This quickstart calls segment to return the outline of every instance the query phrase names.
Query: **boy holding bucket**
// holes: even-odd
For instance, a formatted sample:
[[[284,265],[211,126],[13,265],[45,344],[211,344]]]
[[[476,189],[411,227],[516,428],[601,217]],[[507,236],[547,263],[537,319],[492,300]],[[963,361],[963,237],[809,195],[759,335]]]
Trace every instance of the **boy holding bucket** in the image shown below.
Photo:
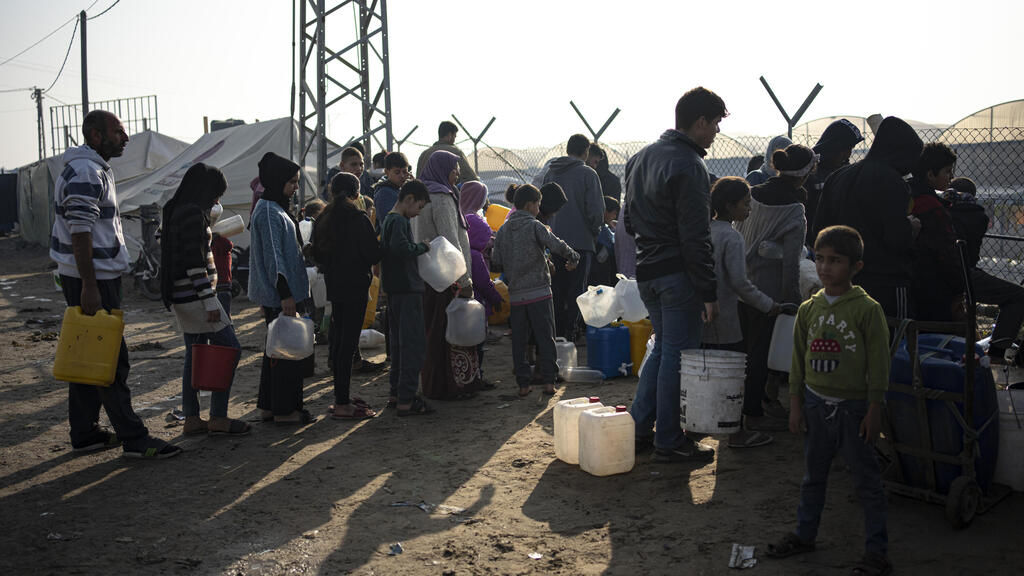
[[[852,284],[852,277],[863,268],[863,242],[857,230],[844,226],[831,226],[820,231],[814,246],[816,269],[824,288],[801,305],[795,321],[793,358],[790,374],[790,430],[795,434],[805,429],[805,475],[802,482],[796,530],[768,547],[768,555],[777,558],[813,551],[824,505],[829,469],[837,451],[842,454],[852,474],[855,488],[865,514],[866,552],[854,572],[865,574],[890,574],[892,569],[887,556],[886,500],[873,445],[879,435],[884,398],[888,386],[890,361],[886,320],[882,307],[861,288]]]

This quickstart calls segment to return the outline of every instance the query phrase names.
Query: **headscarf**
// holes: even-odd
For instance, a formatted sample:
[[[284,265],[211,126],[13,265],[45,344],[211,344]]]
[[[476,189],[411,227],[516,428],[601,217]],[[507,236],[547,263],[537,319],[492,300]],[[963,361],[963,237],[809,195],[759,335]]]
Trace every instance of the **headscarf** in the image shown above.
[[[463,215],[474,214],[482,208],[488,192],[486,185],[478,181],[470,181],[463,184],[460,193],[460,208]]]
[[[284,211],[295,225],[296,235],[300,247],[303,243],[296,218],[290,210],[291,198],[286,197],[283,192],[286,183],[299,172],[301,166],[272,152],[267,152],[258,163],[259,171],[259,179],[264,189],[261,199],[276,202]]]
[[[458,164],[458,155],[442,150],[437,150],[429,157],[420,178],[426,186],[430,194],[446,194],[451,196],[455,202],[460,224],[464,230],[469,228],[460,207],[460,195],[458,190],[449,184],[449,176]]]
[[[764,180],[779,175],[779,171],[772,166],[772,156],[775,151],[783,149],[792,144],[792,141],[786,136],[779,135],[771,139],[766,149],[765,156],[765,161],[760,168],[755,172],[760,172],[764,175]]]

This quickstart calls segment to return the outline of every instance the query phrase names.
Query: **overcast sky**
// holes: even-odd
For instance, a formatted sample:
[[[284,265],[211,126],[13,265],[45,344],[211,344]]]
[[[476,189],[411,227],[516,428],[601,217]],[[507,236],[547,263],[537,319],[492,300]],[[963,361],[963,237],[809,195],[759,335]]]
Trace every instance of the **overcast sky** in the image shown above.
[[[1019,25],[1024,19],[1024,3],[1015,1],[786,1],[592,1],[392,0],[388,1],[394,125],[398,137],[419,125],[411,141],[429,143],[435,139],[437,123],[455,113],[472,130],[480,130],[492,116],[498,117],[484,140],[497,147],[551,146],[585,129],[568,104],[573,99],[596,129],[617,106],[622,111],[601,140],[612,142],[652,139],[671,124],[673,104],[685,90],[701,84],[721,94],[732,115],[721,124],[724,133],[772,135],[785,131],[785,123],[757,79],[764,74],[787,109],[794,112],[817,81],[825,86],[803,118],[880,113],[945,125],[989,105],[1024,97],[1024,75],[1019,74]],[[290,103],[292,3],[287,0],[122,0],[111,11],[88,23],[90,100],[102,100],[156,94],[159,99],[159,131],[191,143],[203,132],[203,119],[240,118],[248,122],[288,116]],[[10,58],[89,6],[93,0],[3,0],[0,24],[0,62]],[[0,118],[5,136],[0,143],[0,166],[10,169],[37,159],[36,109],[28,91],[0,92]],[[57,74],[75,26],[72,22],[30,51],[0,67],[0,90],[50,86]],[[44,102],[49,152],[48,106],[81,101],[79,47],[77,36],[64,71]],[[351,10],[346,8],[328,19],[329,48],[340,49],[355,39]],[[360,130],[358,114],[340,109],[330,115],[328,137],[343,142]],[[88,14],[98,14],[115,0],[98,0]]]

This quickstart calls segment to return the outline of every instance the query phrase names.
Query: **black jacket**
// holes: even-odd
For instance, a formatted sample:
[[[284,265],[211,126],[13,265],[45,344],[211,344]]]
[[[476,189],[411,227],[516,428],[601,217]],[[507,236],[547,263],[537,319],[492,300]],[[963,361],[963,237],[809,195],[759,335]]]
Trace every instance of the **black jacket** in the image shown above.
[[[704,302],[717,301],[716,282],[710,237],[709,175],[702,157],[707,153],[684,134],[675,130],[667,130],[658,140],[642,149],[626,163],[626,200],[628,207],[624,221],[627,231],[635,237],[637,248],[637,280],[644,281],[683,271],[687,273]]]
[[[864,242],[864,267],[857,279],[870,279],[875,283],[893,286],[909,286],[912,278],[912,257],[913,233],[907,217],[910,207],[910,191],[902,176],[909,173],[922,152],[923,144],[913,128],[899,118],[889,116],[881,124],[875,139],[865,159],[835,172],[826,180],[813,222],[814,238],[823,228],[834,225],[847,225],[859,230]]]
[[[328,301],[338,301],[359,294],[365,294],[371,283],[372,276],[371,267],[381,260],[381,252],[373,227],[367,215],[350,202],[337,199],[317,218],[313,238],[313,255],[320,269],[325,275]]]
[[[980,258],[980,250],[983,238],[988,230],[990,220],[983,206],[973,202],[954,201],[948,209],[954,230],[958,238],[963,240],[967,243],[968,263],[971,268],[975,268]]]

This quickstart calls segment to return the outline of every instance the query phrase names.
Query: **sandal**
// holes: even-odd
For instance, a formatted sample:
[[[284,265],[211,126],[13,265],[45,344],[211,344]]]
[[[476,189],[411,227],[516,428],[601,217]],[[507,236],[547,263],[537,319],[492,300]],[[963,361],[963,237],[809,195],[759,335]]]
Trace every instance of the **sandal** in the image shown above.
[[[337,414],[332,411],[331,418],[337,420],[361,420],[370,419],[376,416],[376,413],[368,407],[358,406],[353,403],[353,413],[349,415]]]
[[[518,397],[523,398],[528,397],[532,392],[532,386],[526,386],[524,387],[520,387],[518,393]]]
[[[209,429],[208,434],[210,436],[243,436],[251,433],[251,427],[248,423],[235,419],[230,419],[228,430],[221,430]]]
[[[815,543],[806,543],[793,533],[788,533],[775,544],[767,544],[766,551],[767,556],[774,558],[785,558],[793,555],[811,552],[815,550]]]
[[[312,423],[316,421],[316,418],[312,416],[308,410],[301,410],[299,419],[295,420],[274,420],[275,424],[279,426],[285,426],[304,425]]]
[[[866,553],[858,563],[851,569],[851,574],[855,576],[888,576],[894,571],[889,559],[882,555],[873,553]]]
[[[393,409],[397,407],[398,400],[397,397],[389,397],[385,407],[389,409]]]
[[[734,449],[742,449],[763,446],[769,444],[774,440],[772,436],[758,431],[740,431],[741,437],[734,439],[731,436],[728,442],[728,447]]]
[[[555,395],[556,391],[555,387],[552,383],[551,385],[547,385],[543,391],[543,395],[550,396],[551,396]]]
[[[425,415],[433,413],[435,410],[430,406],[420,397],[415,397],[411,403],[410,408],[405,410],[398,409],[396,414],[400,417]]]
[[[208,433],[208,421],[199,419],[199,424],[190,426],[188,422],[183,426],[183,435],[188,436],[202,435]]]
[[[134,443],[134,441],[131,446],[125,445],[122,455],[127,458],[133,458],[149,460],[164,459],[179,455],[183,452],[182,448],[168,443],[160,439],[148,436]]]
[[[361,408],[370,409],[370,405],[362,399],[354,396],[350,398],[350,403],[353,407],[357,408]],[[335,413],[335,404],[330,404],[327,409],[327,413]]]

